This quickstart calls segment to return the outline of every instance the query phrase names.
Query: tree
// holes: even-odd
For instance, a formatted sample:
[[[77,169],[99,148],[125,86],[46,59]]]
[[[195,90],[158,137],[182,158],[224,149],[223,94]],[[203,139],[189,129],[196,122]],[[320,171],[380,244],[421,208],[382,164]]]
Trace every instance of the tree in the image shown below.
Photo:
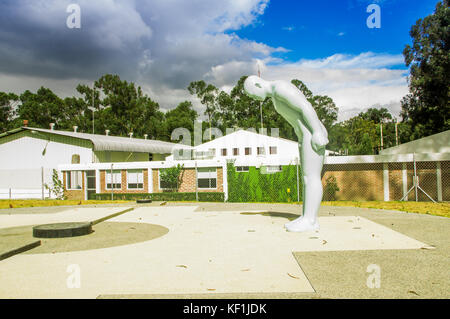
[[[388,121],[391,121],[393,118],[388,109],[384,108],[376,109],[378,108],[369,108],[367,111],[359,113],[358,116],[366,120],[372,121],[377,124],[382,123],[384,123]]]
[[[199,81],[191,82],[188,87],[189,94],[194,94],[200,99],[202,104],[206,106],[204,114],[208,117],[209,126],[211,129],[212,125],[213,117],[217,109],[217,97],[219,93],[219,89],[211,84],[207,84],[202,80]]]
[[[170,139],[173,131],[177,128],[185,128],[189,130],[191,137],[190,145],[193,145],[194,131],[194,123],[198,117],[198,113],[194,110],[191,101],[184,101],[179,104],[176,108],[169,111],[165,114],[165,122],[164,122],[167,138]]]
[[[95,90],[89,86],[81,85],[77,86],[77,91],[84,96],[85,105],[89,106],[94,105],[95,132],[103,135],[106,129],[110,130],[111,135],[127,136],[131,132],[133,132],[133,137],[142,137],[146,134],[155,139],[163,139],[168,140],[162,125],[164,121],[164,115],[159,109],[158,103],[154,102],[150,97],[143,93],[141,87],[136,87],[134,83],[121,80],[118,75],[105,74],[94,83]],[[85,111],[85,119],[87,123],[92,123],[92,110],[88,110],[86,106]]]
[[[60,180],[58,174],[57,170],[53,169],[52,176],[52,185],[44,184],[45,188],[55,195],[56,199],[62,200],[67,199],[67,198],[64,192],[65,191],[63,181]]]
[[[173,167],[162,169],[160,171],[160,177],[161,185],[170,190],[178,192],[179,187],[181,184],[183,176],[183,173],[182,175],[184,165],[176,164],[178,165]]]
[[[416,24],[411,27],[410,35],[413,41],[412,46],[406,45],[403,52],[406,66],[410,67],[409,86],[410,93],[402,99],[402,117],[404,122],[410,121],[413,129],[413,138],[418,138],[450,129],[450,81],[449,77],[450,71],[450,17],[449,0],[444,0],[437,3],[434,13],[422,19],[417,20]]]
[[[18,96],[12,93],[10,93],[0,92],[0,133],[6,131],[11,128],[10,124],[12,121],[15,114],[14,106],[17,104],[18,100]]]
[[[313,94],[302,81],[295,79],[290,82],[294,85],[304,94],[307,99],[311,104],[316,112],[319,119],[324,125],[329,132],[331,128],[337,119],[338,108],[330,97],[317,95],[315,97]]]
[[[60,124],[67,127],[69,119],[67,107],[61,98],[60,98],[48,88],[40,87],[35,94],[27,90],[20,95],[20,104],[17,111],[20,120],[28,120],[30,126],[35,127],[48,129],[50,123],[55,123],[59,128]]]

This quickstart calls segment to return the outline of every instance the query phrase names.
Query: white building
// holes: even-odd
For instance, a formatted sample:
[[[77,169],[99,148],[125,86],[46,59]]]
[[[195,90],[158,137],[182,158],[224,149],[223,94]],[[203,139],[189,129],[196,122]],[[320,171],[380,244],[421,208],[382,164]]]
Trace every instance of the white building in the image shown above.
[[[137,162],[160,161],[173,152],[178,146],[177,144],[160,141],[104,135],[70,132],[51,129],[42,129],[27,127],[22,127],[0,135],[0,198],[38,198],[49,197],[49,193],[46,189],[44,195],[44,184],[51,184],[52,171],[62,164],[82,164],[112,162]]]
[[[380,155],[397,154],[411,154],[415,153],[420,154],[428,153],[426,154],[450,153],[450,130],[446,131],[409,142],[393,147],[388,148],[380,151]]]
[[[250,164],[260,166],[274,166],[296,164],[299,158],[299,153],[298,142],[282,138],[261,134],[246,130],[239,130],[194,147],[194,159],[218,159],[235,160],[235,166],[245,166]],[[174,155],[167,157],[167,160],[172,160],[181,156]],[[327,156],[331,151],[326,150]]]

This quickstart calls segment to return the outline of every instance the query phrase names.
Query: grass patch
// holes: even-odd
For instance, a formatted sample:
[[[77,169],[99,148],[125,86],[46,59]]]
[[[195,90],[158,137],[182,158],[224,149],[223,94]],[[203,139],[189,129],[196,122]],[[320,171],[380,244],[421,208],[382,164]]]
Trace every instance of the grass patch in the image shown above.
[[[450,218],[450,203],[415,202],[393,201],[386,202],[382,201],[369,201],[365,202],[351,201],[324,201],[321,205],[328,206],[343,206],[352,207],[369,208],[378,209],[395,210],[413,213],[427,214],[432,215],[440,216]]]
[[[108,204],[115,203],[113,204],[122,203],[128,203],[131,201],[121,200],[112,201],[108,200],[0,200],[0,209],[12,208],[35,207],[45,207],[60,206],[83,205]]]

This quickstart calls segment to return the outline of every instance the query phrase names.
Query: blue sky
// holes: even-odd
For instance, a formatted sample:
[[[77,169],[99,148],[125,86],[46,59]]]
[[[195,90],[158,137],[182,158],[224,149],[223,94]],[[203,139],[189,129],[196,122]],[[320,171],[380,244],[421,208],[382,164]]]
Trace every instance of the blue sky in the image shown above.
[[[408,93],[407,74],[402,52],[405,45],[411,42],[409,31],[416,20],[432,13],[438,0],[197,0],[133,0],[0,0],[0,91],[20,93],[26,90],[36,91],[41,85],[47,87],[63,97],[76,95],[75,87],[81,82],[88,85],[106,73],[117,74],[123,79],[136,82],[153,99],[158,102],[162,110],[169,110],[186,100],[192,101],[199,114],[203,114],[204,106],[185,89],[191,81],[203,80],[229,92],[242,75],[257,74],[258,67],[266,80],[302,80],[315,95],[329,95],[339,108],[339,120],[345,120],[371,107],[385,107],[396,117],[401,111],[401,98]],[[377,3],[381,9],[381,29],[369,29],[365,23],[369,15],[365,9],[372,3]],[[66,8],[75,2],[80,7],[80,28],[69,28],[66,23],[69,15]]]
[[[337,53],[351,54],[355,55],[366,51],[394,54],[402,53],[404,46],[411,42],[409,31],[416,20],[432,13],[437,1],[423,0],[397,0],[375,1],[340,0],[336,1],[275,0],[270,2],[263,15],[255,23],[240,30],[234,31],[239,37],[264,43],[273,47],[283,47],[291,51],[281,55],[285,60],[294,61],[301,59],[311,59],[327,57]],[[381,9],[381,28],[369,29],[366,25],[366,20],[370,14],[365,11],[370,3],[378,3]]]

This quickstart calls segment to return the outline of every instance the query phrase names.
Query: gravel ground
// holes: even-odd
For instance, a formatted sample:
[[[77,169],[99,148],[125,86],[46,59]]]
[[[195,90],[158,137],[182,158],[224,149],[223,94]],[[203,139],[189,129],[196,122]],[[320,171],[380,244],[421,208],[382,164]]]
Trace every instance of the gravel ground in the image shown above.
[[[275,294],[265,293],[162,295],[149,294],[141,295],[102,295],[98,298],[284,298],[450,298],[450,292],[450,219],[436,216],[385,210],[347,207],[321,206],[319,216],[360,216],[382,225],[434,247],[436,249],[403,250],[330,251],[326,252],[292,252],[295,258],[315,289],[316,293],[279,293]],[[170,203],[166,206],[198,206],[197,211],[239,211],[260,210],[273,218],[293,219],[302,212],[300,206],[289,204],[219,203]],[[73,207],[44,207],[9,209],[0,210],[0,214],[57,213]],[[366,267],[371,264],[377,264],[380,269],[380,288],[368,288],[366,282],[369,275]],[[0,234],[0,243],[6,244],[27,228]],[[110,222],[98,224],[98,235],[107,235],[111,233],[108,229]],[[123,206],[159,206],[162,202],[155,202],[151,204],[123,204]],[[38,253],[41,246],[26,253]],[[111,205],[88,205],[94,207],[103,207]],[[139,235],[136,241],[147,240]],[[122,244],[118,241],[112,245]],[[129,228],[135,226],[123,225]],[[20,240],[25,241],[23,236]]]

